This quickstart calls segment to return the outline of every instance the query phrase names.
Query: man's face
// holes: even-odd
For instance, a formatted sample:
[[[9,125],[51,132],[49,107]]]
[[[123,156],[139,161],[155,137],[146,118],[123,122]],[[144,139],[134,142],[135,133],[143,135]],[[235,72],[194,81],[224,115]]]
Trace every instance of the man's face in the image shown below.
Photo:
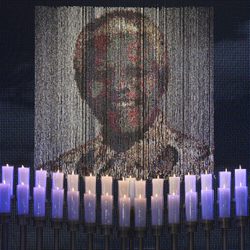
[[[160,85],[159,80],[159,65],[157,55],[154,44],[145,36],[143,42],[138,33],[130,33],[117,33],[111,36],[107,37],[105,33],[96,35],[87,49],[92,54],[89,54],[87,63],[90,62],[87,72],[87,96],[86,100],[96,116],[103,123],[107,122],[107,126],[111,128],[113,132],[122,133],[131,133],[138,132],[143,126],[152,124],[155,118],[157,106],[157,102],[162,94],[163,89]]]

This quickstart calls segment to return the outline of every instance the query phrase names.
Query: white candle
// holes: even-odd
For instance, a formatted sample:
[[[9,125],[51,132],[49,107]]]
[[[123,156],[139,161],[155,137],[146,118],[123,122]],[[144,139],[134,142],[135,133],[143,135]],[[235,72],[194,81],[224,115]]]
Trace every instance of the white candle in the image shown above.
[[[63,189],[55,188],[57,189],[52,189],[52,218],[55,219],[62,219],[63,217],[63,205],[64,195],[64,191]]]
[[[107,176],[102,176],[101,179],[102,191],[102,195],[106,195],[107,194],[112,195],[112,183],[113,181],[111,176],[105,175]]]
[[[162,178],[156,177],[158,178],[154,178],[152,181],[153,191],[153,196],[156,196],[156,194],[159,196],[163,196],[163,186],[164,180]]]
[[[52,176],[53,180],[53,186],[52,184],[53,189],[58,189],[56,188],[61,189],[63,189],[63,182],[64,174],[58,170],[58,171],[53,173],[53,178]]]
[[[144,227],[146,227],[146,198],[139,195],[139,197],[134,198],[135,216],[135,227],[139,228]]]
[[[113,213],[112,215],[113,207],[113,195],[108,195],[108,192],[106,195],[102,195],[101,198],[101,202],[102,218],[102,224],[105,225],[112,225],[112,219]]]
[[[37,187],[39,186],[44,187],[45,191],[46,190],[47,176],[47,171],[42,169],[38,170],[36,170],[35,185]]]
[[[151,196],[151,218],[152,226],[161,226],[163,223],[163,196],[159,196],[156,194],[155,196]]]
[[[44,217],[45,215],[45,196],[46,198],[45,192],[45,188],[38,185],[38,187],[34,187],[33,190],[33,199],[34,203],[33,204],[34,216],[37,217]]]
[[[196,190],[196,176],[194,175],[187,174],[189,175],[185,175],[185,193],[192,191],[195,192]]]
[[[10,213],[10,184],[6,183],[5,182],[4,180],[3,183],[0,183],[0,213]]]
[[[231,172],[226,170],[224,171],[219,172],[219,178],[220,188],[227,188],[231,189]]]
[[[138,199],[139,196],[144,197],[146,196],[146,181],[144,180],[138,180],[140,181],[136,181],[135,184],[135,197],[137,197]]]
[[[201,174],[201,189],[204,190],[209,190],[213,189],[212,186],[212,174]]]
[[[247,180],[246,175],[247,177],[246,173],[246,169],[241,169],[241,165],[239,168],[240,169],[235,169],[235,187],[244,186],[246,186],[246,178]]]
[[[134,206],[135,188],[135,184],[136,178],[130,176],[130,177],[125,179],[128,181],[129,189],[129,194],[131,205],[132,206]]]
[[[131,207],[130,198],[125,195],[124,196],[119,198],[119,226],[122,227],[130,227],[130,209]]]
[[[18,184],[22,184],[23,183],[25,185],[29,185],[30,169],[26,167],[22,166],[23,167],[19,167],[18,170]]]
[[[14,167],[7,164],[6,166],[2,166],[2,182],[6,181],[5,182],[5,183],[10,185],[10,194],[12,197],[13,193],[13,177]]]
[[[85,176],[85,193],[88,193],[90,191],[91,194],[96,194],[96,176],[92,176],[92,174],[89,176]]]
[[[173,177],[169,177],[169,194],[173,194],[180,195],[180,177],[178,177],[174,175]]]
[[[185,202],[186,220],[189,222],[196,221],[197,219],[197,192],[193,192],[192,190],[188,192],[186,192],[185,197]]]
[[[168,223],[171,224],[178,224],[180,221],[180,195],[178,194],[173,193],[168,195]]]
[[[89,191],[89,192],[84,194],[84,211],[85,223],[95,223],[96,221],[96,194],[94,194]]]
[[[28,215],[29,211],[29,186],[23,183],[17,185],[17,199],[18,215]]]
[[[69,191],[67,191],[67,200],[68,216],[68,220],[72,221],[76,221],[79,220],[79,191],[76,191],[73,189]]]
[[[74,171],[70,176],[70,173],[67,177],[67,185],[68,191],[71,190],[73,190],[78,191],[79,175],[74,173]]]
[[[123,179],[124,180],[120,180],[118,181],[119,197],[124,197],[124,195],[128,197],[129,197],[129,185],[128,181]]]

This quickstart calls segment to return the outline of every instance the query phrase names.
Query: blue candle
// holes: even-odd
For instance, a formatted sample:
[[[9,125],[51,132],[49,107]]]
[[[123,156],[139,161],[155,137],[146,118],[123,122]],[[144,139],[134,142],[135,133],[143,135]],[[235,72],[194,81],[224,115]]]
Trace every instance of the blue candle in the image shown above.
[[[56,188],[58,189],[52,189],[52,218],[55,219],[62,219],[63,217],[63,204],[64,190],[62,189]]]
[[[214,190],[210,189],[211,190],[201,190],[201,195],[202,213],[202,219],[205,220],[213,220],[214,204]]]
[[[2,183],[0,183],[0,213],[10,213],[10,185],[4,182]]]
[[[247,216],[248,214],[248,188],[246,185],[246,169],[241,169],[241,165],[239,168],[240,169],[235,169],[235,193],[236,211],[236,216]]]
[[[33,203],[34,209],[34,216],[37,217],[44,217],[45,215],[45,196],[46,198],[45,192],[45,188],[39,185],[38,187],[34,187],[33,190],[33,195],[34,205]]]
[[[72,190],[67,192],[67,200],[68,216],[68,220],[72,221],[76,221],[79,220],[79,191]]]
[[[95,223],[96,221],[96,195],[92,193],[89,190],[89,192],[84,194],[84,207],[85,223]]]
[[[236,211],[236,216],[247,216],[248,214],[248,187],[246,186],[238,186],[240,187],[235,187],[235,193]]]
[[[6,166],[2,166],[2,182],[6,181],[5,182],[5,183],[10,185],[10,194],[12,197],[13,193],[13,177],[14,167],[7,164]]]
[[[220,187],[218,189],[218,194],[219,212],[219,217],[222,218],[226,218],[230,217],[231,204],[231,172],[226,170],[224,171],[219,172],[219,183]]]
[[[28,215],[29,211],[29,186],[22,183],[17,185],[17,197],[18,215]]]
[[[222,218],[229,218],[230,216],[230,212],[231,192],[230,188],[222,187],[224,188],[218,188],[218,194],[219,212],[219,217]]]

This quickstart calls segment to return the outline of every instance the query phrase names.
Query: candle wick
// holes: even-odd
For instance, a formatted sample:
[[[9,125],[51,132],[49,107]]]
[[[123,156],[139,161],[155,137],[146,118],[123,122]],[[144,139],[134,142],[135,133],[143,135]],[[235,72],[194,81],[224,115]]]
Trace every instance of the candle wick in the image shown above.
[[[239,169],[241,169],[241,165],[239,165]]]
[[[176,177],[175,173],[173,176],[174,177]]]
[[[207,171],[207,170],[205,170],[205,174],[209,173]]]
[[[7,167],[9,167],[9,164],[6,164]]]
[[[225,168],[225,172],[227,172],[227,168]]]

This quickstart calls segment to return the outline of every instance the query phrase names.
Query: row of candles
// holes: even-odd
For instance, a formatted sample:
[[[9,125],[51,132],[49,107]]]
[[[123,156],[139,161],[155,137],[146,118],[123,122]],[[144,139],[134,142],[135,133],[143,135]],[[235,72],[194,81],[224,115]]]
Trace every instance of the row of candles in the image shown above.
[[[130,214],[131,208],[134,208],[135,218],[135,227],[146,227],[146,184],[145,180],[136,180],[136,178],[129,177],[118,181],[119,195],[118,194],[119,214],[119,227],[130,227]],[[16,188],[17,198],[17,209],[18,215],[29,215],[30,173],[30,169],[23,166],[18,169],[18,184]],[[236,216],[248,216],[248,188],[246,184],[246,180],[247,176],[246,169],[235,169],[235,192]],[[201,196],[202,220],[213,220],[214,216],[214,194],[212,173],[201,174]],[[161,226],[163,222],[164,194],[163,189],[164,179],[160,178],[152,179],[151,214],[151,222],[153,226]],[[219,185],[218,192],[219,214],[219,218],[226,218],[230,217],[231,199],[231,172],[226,170],[219,173]],[[42,169],[35,172],[35,186],[33,189],[33,212],[35,217],[45,217],[45,210],[47,171]],[[197,220],[198,200],[198,196],[196,188],[196,183],[197,179],[195,175],[187,174],[184,179],[185,183],[185,207],[186,221],[191,222]],[[52,173],[52,189],[51,193],[52,211],[51,215],[53,219],[63,219],[64,190],[63,185],[64,178],[64,174],[60,171]],[[173,176],[169,178],[169,194],[167,195],[168,207],[168,224],[176,224],[180,222],[180,177]],[[112,184],[114,179],[110,176],[101,176],[101,183],[102,190],[101,201],[101,216],[103,225],[112,225],[113,195]],[[78,187],[79,175],[72,173],[67,176],[67,196],[68,220],[73,221],[79,220],[79,212],[80,200]],[[96,176],[85,176],[84,213],[86,223],[96,223]],[[14,166],[2,166],[2,183],[0,183],[0,213],[9,213],[11,197],[13,194],[13,174]]]

